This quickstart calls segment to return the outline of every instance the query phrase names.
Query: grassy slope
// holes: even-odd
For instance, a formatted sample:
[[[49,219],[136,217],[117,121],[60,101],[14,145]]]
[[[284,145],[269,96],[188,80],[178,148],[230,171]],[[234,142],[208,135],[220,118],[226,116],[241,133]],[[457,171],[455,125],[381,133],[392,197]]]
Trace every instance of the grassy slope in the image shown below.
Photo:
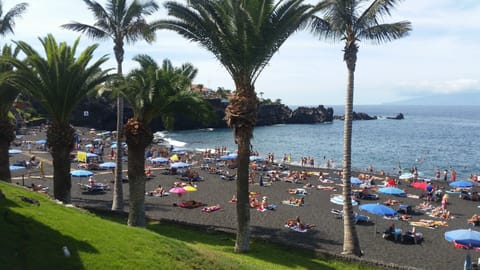
[[[330,261],[322,261],[313,255],[259,242],[253,242],[250,254],[233,254],[234,238],[228,234],[210,233],[170,224],[151,223],[147,230],[125,226],[124,220],[109,220],[82,210],[61,206],[42,195],[0,181],[0,188],[6,196],[6,200],[0,200],[0,264],[2,269],[263,269],[370,269],[365,267]],[[21,200],[20,195],[36,199],[40,202],[40,207]],[[67,258],[61,249],[66,245],[72,254]]]

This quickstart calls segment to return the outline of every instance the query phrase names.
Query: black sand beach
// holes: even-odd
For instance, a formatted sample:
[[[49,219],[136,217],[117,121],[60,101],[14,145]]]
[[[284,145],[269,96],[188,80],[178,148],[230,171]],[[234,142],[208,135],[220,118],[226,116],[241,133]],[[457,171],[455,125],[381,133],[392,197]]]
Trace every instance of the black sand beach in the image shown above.
[[[274,183],[270,186],[261,186],[251,183],[250,190],[268,197],[270,203],[277,205],[275,210],[262,212],[252,209],[251,214],[251,224],[252,236],[283,243],[297,245],[311,249],[339,254],[342,250],[343,236],[343,222],[331,213],[331,209],[341,209],[341,205],[335,205],[329,201],[331,194],[341,194],[341,187],[337,185],[338,191],[317,190],[313,188],[307,189],[308,193],[305,197],[305,205],[301,207],[285,205],[280,202],[293,196],[286,191],[290,188],[300,188],[307,182],[318,185],[317,177],[313,176],[302,184],[289,183],[280,181]],[[356,225],[365,260],[382,261],[393,269],[399,268],[395,265],[423,269],[461,269],[467,251],[454,248],[453,244],[444,240],[444,231],[469,228],[466,220],[479,211],[477,207],[480,203],[460,199],[457,195],[451,194],[448,208],[454,218],[447,221],[448,225],[433,229],[417,226],[416,231],[424,234],[424,241],[419,244],[405,244],[382,239],[382,232],[394,221],[397,228],[401,228],[405,232],[413,227],[407,222],[387,220],[380,216],[358,211],[358,206],[354,207],[355,211],[369,216],[373,222]],[[193,183],[198,186],[198,191],[185,194],[180,197],[174,194],[163,197],[146,196],[146,210],[149,218],[201,225],[215,229],[234,233],[236,226],[235,204],[228,202],[235,193],[235,181],[222,180],[219,176],[200,169],[198,164],[194,168],[205,180]],[[112,198],[112,190],[102,194],[83,194],[78,183],[87,183],[87,178],[72,178],[72,204],[82,207],[95,207],[110,209]],[[28,186],[34,183],[50,187],[49,194],[53,194],[51,156],[48,152],[34,150],[33,153],[40,159],[45,161],[46,178],[41,179],[37,173],[33,173],[30,177],[15,175],[14,182]],[[160,184],[168,189],[176,181],[180,181],[179,175],[164,175],[161,170],[153,170],[155,177],[148,181],[146,190],[152,190]],[[191,199],[211,205],[221,204],[221,209],[211,213],[203,213],[200,208],[190,209],[175,207],[173,203],[179,203],[183,199]],[[304,233],[297,232],[284,227],[286,220],[299,215],[304,223],[316,224],[316,227]],[[414,207],[424,200],[404,197],[400,198],[387,195],[380,195],[380,199],[376,201],[360,200],[361,204],[382,202],[392,197]],[[95,177],[97,182],[104,182],[112,186],[113,174],[108,171],[97,171]],[[406,182],[402,181],[399,187],[404,189],[410,194],[420,195],[423,191],[406,186]],[[411,220],[416,221],[423,219],[441,220],[416,211]],[[22,154],[11,156],[11,163],[26,157],[30,154],[25,150]],[[128,209],[128,184],[124,184],[125,202]],[[34,141],[40,137],[45,138],[45,133],[30,137]],[[448,188],[447,182],[433,182]],[[474,261],[478,260],[476,254],[471,252]],[[305,169],[311,171],[317,171],[320,169]],[[72,169],[76,169],[76,164],[72,164]],[[438,207],[439,202],[433,204]]]

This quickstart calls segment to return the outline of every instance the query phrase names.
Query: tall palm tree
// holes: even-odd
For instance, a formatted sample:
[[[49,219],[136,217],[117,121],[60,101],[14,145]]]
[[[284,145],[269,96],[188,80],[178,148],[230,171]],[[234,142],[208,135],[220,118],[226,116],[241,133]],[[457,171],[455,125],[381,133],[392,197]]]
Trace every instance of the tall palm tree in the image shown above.
[[[13,71],[13,67],[11,64],[0,62],[0,180],[11,182],[11,175],[9,167],[9,155],[8,150],[11,143],[15,138],[15,127],[9,115],[10,110],[12,109],[12,105],[19,93],[18,89],[13,86],[8,80],[9,74]],[[14,51],[9,45],[4,45],[0,57],[7,57],[16,58],[19,51],[17,47]]]
[[[169,29],[177,32],[189,40],[197,42],[215,55],[233,79],[236,88],[226,109],[226,120],[228,125],[233,128],[235,142],[238,146],[237,171],[237,233],[235,251],[240,253],[249,251],[250,219],[248,169],[251,141],[256,121],[259,101],[254,86],[256,80],[272,57],[288,37],[304,25],[316,10],[313,6],[305,4],[300,0],[275,1],[271,0],[190,0],[186,6],[175,2],[164,3],[168,12],[174,19],[161,21],[157,26],[164,29]]]
[[[149,23],[146,22],[145,16],[151,15],[158,10],[158,6],[155,1],[151,0],[143,1],[133,0],[128,6],[126,0],[108,0],[105,8],[96,1],[84,0],[85,3],[92,12],[96,20],[93,26],[76,22],[62,25],[64,28],[83,33],[94,39],[101,40],[112,39],[114,44],[114,52],[117,64],[117,75],[122,76],[122,65],[124,58],[124,43],[134,43],[139,40],[144,40],[148,42],[153,42],[155,38],[154,32]],[[122,152],[120,147],[116,156],[116,169],[113,194],[112,211],[123,211],[122,167]],[[124,102],[122,98],[118,96],[117,101],[117,145],[122,145],[122,133],[124,118],[123,120]]]
[[[197,73],[196,69],[189,64],[185,64],[178,68],[173,67],[169,60],[164,60],[161,67],[150,57],[146,55],[140,55],[133,58],[140,64],[140,68],[131,71],[126,78],[126,84],[124,88],[120,88],[121,93],[133,109],[133,117],[128,120],[124,127],[124,131],[128,148],[128,154],[129,158],[128,167],[129,191],[129,210],[128,225],[141,227],[145,227],[145,211],[144,207],[145,195],[145,148],[152,143],[153,137],[150,125],[155,118],[161,117],[167,128],[172,127],[174,115],[179,112],[186,115],[194,116],[201,120],[205,120],[212,115],[212,111],[205,100],[190,90],[192,81]]]
[[[20,17],[26,10],[29,4],[25,3],[20,3],[11,8],[8,12],[3,15],[3,2],[0,0],[0,35],[4,36],[8,33],[14,33],[13,27],[15,26],[15,18]]]
[[[353,209],[351,201],[351,153],[352,131],[352,121],[355,67],[357,62],[358,44],[361,40],[371,40],[379,44],[385,42],[391,41],[406,36],[411,30],[411,23],[407,21],[402,21],[394,23],[381,23],[381,18],[385,15],[390,15],[390,11],[400,0],[325,0],[324,18],[314,17],[312,25],[312,29],[313,33],[324,39],[332,39],[336,41],[345,41],[344,52],[344,60],[347,66],[348,72],[346,99],[345,105],[344,132],[343,179],[344,184],[343,193],[344,202],[343,209],[345,215],[344,222],[344,240],[343,253],[360,256],[361,252],[360,246],[353,220]]]
[[[3,58],[2,61],[15,66],[16,70],[10,77],[15,86],[35,98],[47,112],[51,120],[47,132],[47,144],[53,159],[54,175],[53,179],[54,185],[54,197],[65,203],[71,203],[70,153],[73,149],[74,143],[74,130],[69,123],[73,110],[87,94],[98,89],[110,76],[106,74],[111,70],[103,70],[99,68],[109,59],[105,56],[92,63],[91,62],[98,44],[89,46],[77,56],[78,38],[71,47],[64,42],[58,43],[51,34],[46,37],[39,39],[44,49],[42,55],[26,43],[22,41],[14,42],[27,57],[23,62],[13,58]]]

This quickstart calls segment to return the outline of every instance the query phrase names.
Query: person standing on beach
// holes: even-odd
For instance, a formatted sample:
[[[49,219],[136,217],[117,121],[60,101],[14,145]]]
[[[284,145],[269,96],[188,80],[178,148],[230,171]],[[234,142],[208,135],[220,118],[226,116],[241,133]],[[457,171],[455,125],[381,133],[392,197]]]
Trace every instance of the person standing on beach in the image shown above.
[[[444,181],[447,181],[448,179],[448,171],[446,168],[443,172]]]
[[[453,169],[451,171],[451,180],[452,182],[456,181],[456,171],[457,170]]]
[[[435,178],[436,180],[440,180],[440,170],[438,167],[435,172]]]
[[[38,166],[40,174],[40,177],[43,178],[45,177],[44,172],[44,162],[42,161],[40,161]]]

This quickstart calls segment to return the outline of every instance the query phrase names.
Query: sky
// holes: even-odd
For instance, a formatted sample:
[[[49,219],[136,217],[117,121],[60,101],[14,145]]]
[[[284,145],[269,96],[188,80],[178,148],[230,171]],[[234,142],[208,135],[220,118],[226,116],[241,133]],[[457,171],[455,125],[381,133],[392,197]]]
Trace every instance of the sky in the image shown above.
[[[354,105],[374,105],[400,101],[414,98],[465,92],[480,92],[480,75],[478,64],[480,57],[480,0],[406,0],[399,3],[390,16],[383,19],[384,24],[406,20],[411,21],[413,29],[409,36],[391,42],[378,45],[366,40],[360,42],[355,77]],[[342,105],[345,101],[347,74],[347,69],[343,59],[343,43],[330,41],[320,40],[308,31],[294,33],[280,48],[255,83],[256,92],[264,98],[277,99],[288,105]],[[4,43],[19,40],[25,41],[42,53],[42,48],[38,38],[43,38],[48,34],[53,34],[58,42],[66,42],[71,45],[79,36],[81,49],[98,42],[100,46],[95,53],[99,56],[108,55],[110,59],[103,68],[115,68],[116,64],[113,52],[113,42],[109,40],[103,41],[93,40],[76,32],[65,30],[59,26],[74,21],[93,25],[94,19],[83,0],[3,0],[3,13],[22,1],[30,4],[21,18],[17,18],[13,34],[9,34],[3,38]],[[124,73],[138,66],[131,59],[137,54],[148,54],[160,63],[165,59],[171,60],[175,67],[185,63],[190,63],[200,70],[194,82],[215,90],[219,87],[234,90],[234,83],[230,76],[210,52],[196,44],[188,41],[174,32],[163,30],[158,32],[154,43],[139,42],[125,45]],[[156,0],[162,7],[155,15],[147,17],[149,21],[168,17],[163,6],[164,0]],[[97,0],[104,6],[107,0]]]

